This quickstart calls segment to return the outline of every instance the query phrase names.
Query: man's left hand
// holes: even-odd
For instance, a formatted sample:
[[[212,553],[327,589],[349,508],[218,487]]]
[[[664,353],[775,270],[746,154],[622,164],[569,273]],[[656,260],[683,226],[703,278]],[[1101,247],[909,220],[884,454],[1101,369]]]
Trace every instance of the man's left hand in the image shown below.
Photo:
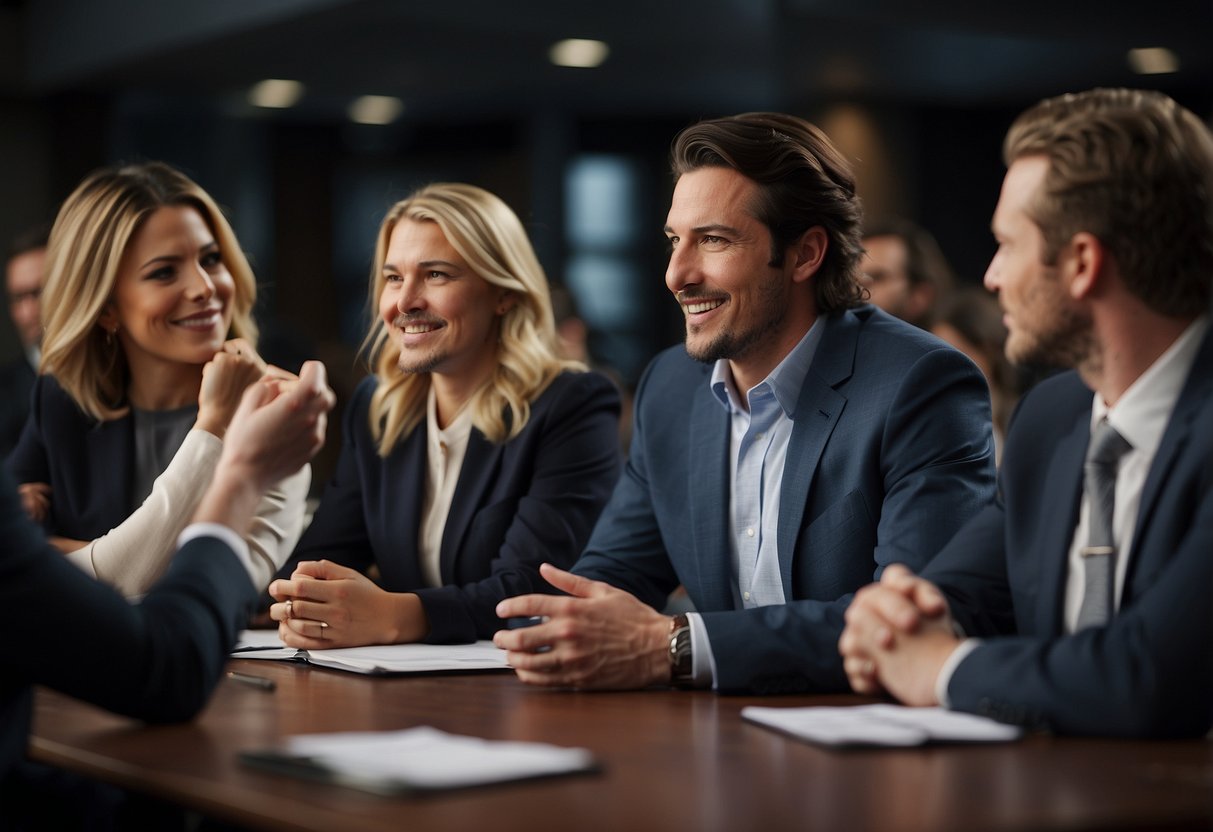
[[[625,591],[543,564],[540,573],[551,585],[573,597],[535,594],[506,599],[496,606],[500,618],[541,617],[542,623],[520,629],[497,631],[493,643],[509,652],[508,660],[520,679],[529,684],[586,689],[634,689],[670,681],[668,650],[671,619],[653,610]]]

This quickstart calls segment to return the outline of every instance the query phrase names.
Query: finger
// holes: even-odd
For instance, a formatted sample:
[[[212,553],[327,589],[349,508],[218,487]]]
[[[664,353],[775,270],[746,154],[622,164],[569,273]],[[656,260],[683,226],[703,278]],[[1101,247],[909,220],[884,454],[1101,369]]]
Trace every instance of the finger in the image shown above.
[[[292,579],[303,577],[319,580],[353,579],[362,574],[355,570],[327,560],[318,561],[301,561],[296,567],[292,575]]]
[[[500,630],[495,633],[493,640],[495,645],[502,649],[514,651],[525,651],[532,652],[548,650],[560,640],[560,635],[558,627],[550,622],[545,622],[536,625],[515,629]]]
[[[561,569],[549,563],[543,563],[540,567],[541,576],[554,587],[573,596],[586,598],[607,594],[611,589],[607,584],[582,577]]]
[[[948,612],[948,606],[946,598],[940,590],[933,583],[919,578],[914,590],[913,600],[920,611],[929,618]]]
[[[845,647],[847,652],[870,651],[875,648],[890,649],[894,640],[893,626],[883,615],[875,599],[875,593],[866,590],[861,597],[857,597],[845,613],[846,625],[840,640],[840,649]],[[901,598],[895,593],[885,593],[896,598]]]
[[[541,594],[528,594],[505,599],[497,604],[495,610],[498,617],[504,619],[538,617],[552,617],[557,615],[566,614],[570,611],[569,599],[565,597]]]
[[[844,662],[844,669],[852,688],[856,693],[865,694],[876,694],[882,689],[876,677],[875,663],[868,659],[849,659]]]
[[[922,617],[922,612],[917,605],[912,592],[908,595],[899,586],[887,587],[882,580],[881,584],[872,586],[865,592],[861,610],[866,611],[883,620],[887,625],[903,632],[913,632],[918,626]]]

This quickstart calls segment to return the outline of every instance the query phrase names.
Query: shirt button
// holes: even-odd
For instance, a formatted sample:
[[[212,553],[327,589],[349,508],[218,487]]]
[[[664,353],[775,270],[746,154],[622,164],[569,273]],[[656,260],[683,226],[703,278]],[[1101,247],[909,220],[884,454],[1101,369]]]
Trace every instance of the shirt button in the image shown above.
[[[746,591],[743,595],[744,600],[749,601],[751,596],[750,592]]]
[[[761,441],[764,437],[764,433],[760,432],[755,435],[755,440]]]
[[[754,537],[755,533],[754,529],[751,527],[746,529],[746,533],[748,537]]]

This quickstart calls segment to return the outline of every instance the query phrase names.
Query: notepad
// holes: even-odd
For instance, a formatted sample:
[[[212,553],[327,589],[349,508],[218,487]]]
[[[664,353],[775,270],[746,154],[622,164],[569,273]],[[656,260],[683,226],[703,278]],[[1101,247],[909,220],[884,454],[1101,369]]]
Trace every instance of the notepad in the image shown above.
[[[240,758],[243,763],[274,772],[341,785],[385,795],[411,794],[594,771],[599,768],[589,750],[578,748],[565,748],[541,743],[488,740],[446,733],[431,727],[425,726],[399,731],[301,735],[288,738],[281,748],[241,753]]]
[[[322,650],[304,650],[285,646],[274,630],[245,630],[231,653],[232,658],[305,662],[314,665],[357,673],[376,675],[435,672],[458,672],[508,669],[505,652],[487,640],[454,645],[410,644],[382,645]]]
[[[856,746],[905,747],[933,743],[1006,742],[1022,737],[1022,729],[975,715],[938,708],[915,708],[883,704],[848,707],[809,707],[787,708],[751,706],[742,709],[741,714],[744,719],[817,744],[836,747]]]

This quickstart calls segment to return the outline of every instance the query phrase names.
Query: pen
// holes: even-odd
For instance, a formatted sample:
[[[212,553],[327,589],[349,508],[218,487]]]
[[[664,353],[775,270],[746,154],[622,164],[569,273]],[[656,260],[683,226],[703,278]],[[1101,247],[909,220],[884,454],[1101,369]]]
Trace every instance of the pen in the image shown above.
[[[227,676],[234,681],[260,688],[267,691],[274,691],[276,688],[276,683],[270,679],[258,676],[242,673],[235,671],[228,671]]]

